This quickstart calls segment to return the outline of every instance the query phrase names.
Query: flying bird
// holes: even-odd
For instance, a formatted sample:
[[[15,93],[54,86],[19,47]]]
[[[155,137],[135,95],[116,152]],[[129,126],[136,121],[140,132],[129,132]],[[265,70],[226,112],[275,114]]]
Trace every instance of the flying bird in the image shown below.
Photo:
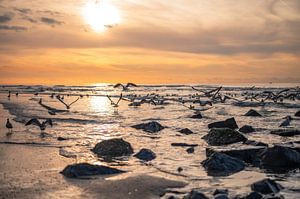
[[[122,98],[122,93],[121,93],[119,98],[117,102],[115,104],[114,100],[113,102],[110,96],[108,94],[107,97],[110,101],[112,106],[114,107],[118,107],[118,105]]]
[[[133,83],[127,83],[125,87],[124,85],[120,83],[116,83],[118,84],[114,85],[114,88],[121,87],[123,88],[123,91],[128,91],[129,89],[129,87],[137,87],[137,85]]]
[[[30,120],[24,125],[26,126],[31,125],[35,125],[39,127],[41,131],[45,130],[47,125],[50,125],[52,128],[53,124],[51,119],[47,119],[41,123],[38,119],[34,118]]]
[[[57,96],[56,98],[62,103],[66,106],[67,109],[70,109],[71,105],[72,105],[77,102],[80,98],[79,96],[76,100],[69,104],[67,104],[60,98],[62,97]]]
[[[6,124],[6,128],[10,131],[8,132],[12,133],[13,126],[10,122],[8,118]]]

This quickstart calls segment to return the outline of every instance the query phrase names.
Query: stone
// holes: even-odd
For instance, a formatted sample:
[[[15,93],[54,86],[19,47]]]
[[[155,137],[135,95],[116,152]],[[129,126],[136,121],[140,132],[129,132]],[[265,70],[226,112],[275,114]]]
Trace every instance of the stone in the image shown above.
[[[178,147],[194,147],[198,146],[198,144],[194,144],[180,143],[171,143],[171,146]]]
[[[213,193],[214,196],[218,194],[224,194],[228,195],[228,189],[216,189]]]
[[[185,196],[184,195],[183,199],[208,199],[208,197],[204,194],[199,191],[195,190],[193,190]]]
[[[262,199],[263,197],[264,196],[259,193],[254,191],[255,192],[252,192],[245,196],[244,199]]]
[[[250,109],[245,115],[246,116],[258,117],[262,117],[262,115],[255,110],[254,109]]]
[[[218,152],[214,153],[205,160],[202,163],[208,174],[208,175],[213,176],[228,176],[232,174],[240,171],[244,169],[245,167],[245,163],[241,160],[222,153],[216,153]]]
[[[207,143],[213,146],[218,146],[230,144],[240,142],[244,142],[248,139],[246,137],[237,131],[233,130],[229,128],[212,128],[208,134],[202,137]]]
[[[215,128],[224,128],[237,129],[238,127],[238,126],[234,118],[230,118],[228,119],[224,120],[226,121],[221,121],[208,124],[208,128],[210,129]]]
[[[242,126],[239,130],[239,132],[246,133],[250,133],[255,132],[255,130],[252,126],[248,125],[246,125]]]
[[[236,149],[218,150],[210,148],[207,148],[206,151],[206,156],[208,157],[212,155],[212,154],[216,152],[225,154],[230,156],[241,160],[247,163],[253,164],[254,165],[258,165],[259,163],[258,155],[261,151],[265,149],[265,147],[246,147],[248,148]]]
[[[258,155],[260,159],[260,166],[267,169],[274,170],[283,171],[293,169],[300,168],[300,153],[288,147],[276,145],[275,146],[271,148],[267,148],[261,151]]]
[[[187,153],[192,154],[190,153],[194,153],[194,147],[189,147],[191,148],[186,149]]]
[[[202,119],[203,117],[201,113],[197,113],[197,114],[191,116],[190,118],[195,119]]]
[[[156,154],[152,151],[150,149],[146,149],[144,148],[142,149],[136,154],[133,156],[141,160],[146,161],[150,161],[156,158]]]
[[[155,121],[150,121],[152,122],[145,123],[134,125],[131,127],[137,129],[141,129],[147,132],[151,133],[155,133],[160,131],[166,127],[163,127],[162,125]]]
[[[58,142],[59,141],[64,141],[69,139],[67,138],[61,137],[57,137]]]
[[[127,142],[122,139],[120,139],[116,138],[116,139],[105,140],[97,144],[96,145],[92,150],[95,153],[100,156],[116,157],[123,156],[128,156],[132,154],[133,152],[133,150],[130,143]]]
[[[183,128],[185,129],[181,129],[179,132],[186,135],[194,134],[194,132],[187,128]]]
[[[106,166],[94,165],[86,163],[80,163],[78,164],[68,165],[64,170],[60,172],[62,174],[67,177],[72,178],[79,178],[96,175],[107,175],[123,173],[124,171],[113,168],[108,167]]]
[[[284,137],[289,137],[297,135],[300,135],[300,130],[296,129],[277,129],[279,130],[274,130],[269,133]]]
[[[257,192],[258,192],[262,194],[268,194],[277,193],[284,188],[279,184],[274,181],[275,180],[268,179],[264,179],[259,181],[258,181],[252,184],[251,186],[251,190]]]
[[[284,196],[279,194],[268,194],[270,195],[265,195],[263,199],[284,199]]]
[[[295,115],[296,117],[300,117],[300,110],[296,112]]]
[[[229,195],[223,194],[218,194],[214,196],[214,199],[229,199],[228,196]]]

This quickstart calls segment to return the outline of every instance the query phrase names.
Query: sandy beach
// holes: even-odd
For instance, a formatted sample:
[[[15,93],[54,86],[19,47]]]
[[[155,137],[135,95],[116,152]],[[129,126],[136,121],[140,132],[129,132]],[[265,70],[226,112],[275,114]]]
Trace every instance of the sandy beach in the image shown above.
[[[79,180],[67,179],[59,173],[66,165],[72,163],[72,160],[62,157],[58,155],[58,150],[54,148],[44,147],[0,144],[0,151],[1,158],[0,165],[0,198],[88,198],[99,198],[103,199],[116,198],[127,198],[131,199],[144,198],[148,199],[157,198],[164,193],[167,188],[183,187],[185,183],[165,179],[152,176],[142,175],[128,175],[121,177],[123,179],[109,179],[109,177],[93,179],[94,180]]]

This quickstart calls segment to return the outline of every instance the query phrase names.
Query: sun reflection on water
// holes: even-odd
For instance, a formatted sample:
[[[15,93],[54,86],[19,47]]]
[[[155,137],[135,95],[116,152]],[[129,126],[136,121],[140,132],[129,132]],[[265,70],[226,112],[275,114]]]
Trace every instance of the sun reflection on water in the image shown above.
[[[93,111],[103,113],[108,113],[112,111],[112,108],[109,101],[106,97],[105,97],[94,96],[90,97],[90,104]]]

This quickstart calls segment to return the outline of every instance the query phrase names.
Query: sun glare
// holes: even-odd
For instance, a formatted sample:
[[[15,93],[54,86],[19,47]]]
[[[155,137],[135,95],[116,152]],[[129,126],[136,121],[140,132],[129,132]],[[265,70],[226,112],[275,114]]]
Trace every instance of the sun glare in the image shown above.
[[[121,19],[120,13],[118,9],[114,6],[107,0],[102,0],[100,1],[91,1],[87,2],[83,9],[82,13],[85,20],[87,24],[89,24],[94,31],[98,32],[102,32],[106,30],[108,28],[120,23]]]

